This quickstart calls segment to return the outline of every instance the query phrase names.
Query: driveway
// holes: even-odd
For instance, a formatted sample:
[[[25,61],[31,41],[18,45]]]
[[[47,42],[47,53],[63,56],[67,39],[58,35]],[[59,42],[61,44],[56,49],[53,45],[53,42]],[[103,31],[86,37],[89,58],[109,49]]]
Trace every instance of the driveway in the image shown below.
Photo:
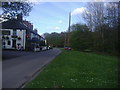
[[[17,57],[12,59],[3,61],[2,64],[2,71],[3,69],[2,73],[3,71],[2,76],[3,76],[2,81],[2,88],[19,88],[26,82],[36,75],[37,73],[38,72],[46,65],[51,61],[59,54],[60,54],[61,50],[60,50],[56,48],[54,48],[54,49],[41,52],[31,53],[27,54],[29,55],[18,57],[17,59]]]

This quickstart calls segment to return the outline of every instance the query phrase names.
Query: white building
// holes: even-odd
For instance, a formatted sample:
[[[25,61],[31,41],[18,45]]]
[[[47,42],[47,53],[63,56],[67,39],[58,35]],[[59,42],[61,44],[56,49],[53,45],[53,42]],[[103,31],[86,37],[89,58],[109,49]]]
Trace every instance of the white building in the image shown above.
[[[20,47],[24,47],[22,48],[25,49],[26,33],[26,30],[22,30],[18,29],[15,30],[11,29],[2,29],[2,44],[3,46],[1,47],[8,49],[17,49]],[[19,46],[19,47],[18,47],[18,46]]]
[[[36,45],[40,46],[41,42],[41,41],[45,42],[45,39],[41,37],[38,33],[36,33],[37,31],[35,30],[34,32],[32,25],[28,22],[22,20],[22,16],[18,15],[17,19],[13,19],[6,21],[2,22],[2,30],[1,28],[2,32],[2,48],[5,49],[23,49],[32,50],[32,48]]]

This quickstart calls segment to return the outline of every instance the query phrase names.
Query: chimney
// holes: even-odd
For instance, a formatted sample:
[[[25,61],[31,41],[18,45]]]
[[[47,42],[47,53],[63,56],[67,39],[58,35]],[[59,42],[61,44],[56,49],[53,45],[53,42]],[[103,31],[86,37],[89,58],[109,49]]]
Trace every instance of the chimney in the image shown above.
[[[34,31],[37,35],[37,29],[34,29]]]
[[[17,15],[17,20],[22,21],[22,14],[21,13]]]

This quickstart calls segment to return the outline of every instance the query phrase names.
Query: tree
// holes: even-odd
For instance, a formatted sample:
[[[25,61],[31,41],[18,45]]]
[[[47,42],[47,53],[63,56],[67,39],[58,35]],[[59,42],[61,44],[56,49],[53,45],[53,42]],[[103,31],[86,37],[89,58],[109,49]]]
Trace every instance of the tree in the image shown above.
[[[118,18],[119,20],[118,16],[119,12],[118,7],[119,9],[118,4],[118,2],[102,3],[104,2],[90,2],[92,3],[88,3],[88,6],[85,13],[84,14],[84,19],[86,20],[87,24],[87,25],[92,32],[93,32],[94,50],[102,52],[110,52],[115,53],[117,52],[118,44],[118,23],[119,25]]]
[[[118,9],[118,27],[120,27],[120,2],[119,0]],[[120,30],[118,30],[118,49],[119,47],[118,51],[120,54]]]
[[[91,48],[92,46],[92,36],[91,38],[92,33],[93,32],[89,31],[88,27],[85,25],[77,24],[75,24],[71,26],[72,32],[71,33],[70,40],[70,44],[73,49],[84,51],[86,49],[93,49]]]
[[[104,7],[104,3],[102,2],[91,2],[90,4],[89,2],[86,10],[84,14],[84,19],[86,20],[88,27],[89,25],[90,30],[91,30],[95,27],[103,24],[104,22],[104,12],[105,8]]]
[[[28,16],[30,11],[32,10],[32,4],[27,2],[2,2],[3,15],[4,13],[6,15],[10,18],[12,18],[19,14],[22,14],[24,16]]]
[[[52,46],[59,47],[63,47],[64,45],[64,41],[65,35],[64,37],[65,34],[61,32],[62,33],[58,33],[54,32],[50,34],[49,33],[45,33],[44,35],[46,40],[47,40],[47,44]]]
[[[118,20],[119,14],[120,10],[119,12],[119,6],[118,8],[119,3],[117,2],[110,2],[106,4],[106,11],[105,15],[106,13],[105,19],[106,17],[105,24],[108,25],[109,31],[107,34],[112,37],[109,37],[103,38],[106,39],[107,38],[108,40],[106,41],[109,41],[109,45],[113,46],[108,50],[110,50],[115,53],[117,52],[118,48],[118,41],[119,43],[118,38],[118,30],[119,32],[118,25],[119,23],[118,22],[119,18]]]

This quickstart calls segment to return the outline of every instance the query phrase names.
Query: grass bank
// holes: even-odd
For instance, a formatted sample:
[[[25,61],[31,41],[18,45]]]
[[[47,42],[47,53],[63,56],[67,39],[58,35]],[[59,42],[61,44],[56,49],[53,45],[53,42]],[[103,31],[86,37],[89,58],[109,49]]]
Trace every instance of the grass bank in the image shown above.
[[[117,65],[118,61],[117,57],[110,56],[106,55],[100,55],[91,53],[87,53],[75,51],[66,51],[62,50],[64,51],[58,56],[42,71],[34,80],[27,84],[25,88],[56,88],[54,87],[63,88],[115,88],[117,87],[118,79],[118,69]]]

